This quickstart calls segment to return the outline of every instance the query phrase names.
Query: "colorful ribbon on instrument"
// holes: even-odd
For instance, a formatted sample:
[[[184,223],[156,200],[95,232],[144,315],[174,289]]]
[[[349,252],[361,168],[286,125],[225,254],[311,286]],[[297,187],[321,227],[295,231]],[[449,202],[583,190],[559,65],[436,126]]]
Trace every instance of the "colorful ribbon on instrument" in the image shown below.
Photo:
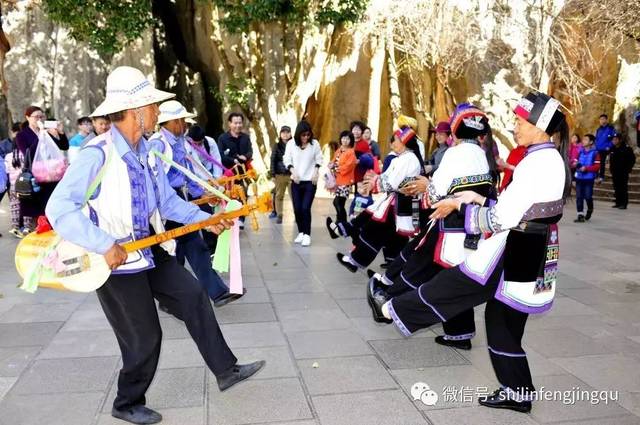
[[[192,142],[193,139],[187,138],[187,140],[193,148],[205,158],[209,161],[223,170],[223,175],[228,176],[233,175],[233,172],[229,169],[225,167],[222,163],[210,155],[206,150]]]
[[[44,272],[54,273],[54,271],[46,267],[45,263],[56,247],[61,240],[61,236],[56,236],[47,248],[43,250],[37,258],[30,270],[25,275],[23,282],[19,287],[21,289],[29,293],[35,293],[38,287],[38,282],[42,281],[42,276]]]

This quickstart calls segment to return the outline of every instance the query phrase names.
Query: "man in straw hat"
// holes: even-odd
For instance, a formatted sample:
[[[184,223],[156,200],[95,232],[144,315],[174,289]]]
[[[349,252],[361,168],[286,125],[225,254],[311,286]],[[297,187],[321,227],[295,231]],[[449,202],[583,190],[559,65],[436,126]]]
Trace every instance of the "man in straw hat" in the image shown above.
[[[148,161],[148,144],[142,135],[154,129],[158,118],[158,103],[171,98],[173,94],[155,89],[139,70],[129,67],[118,67],[107,78],[106,99],[91,115],[108,116],[112,123],[110,130],[92,140],[80,152],[52,195],[45,211],[54,229],[63,238],[94,252],[102,254],[113,271],[106,283],[96,292],[104,312],[115,333],[121,350],[123,366],[118,377],[118,391],[113,405],[112,416],[136,424],[153,424],[161,421],[161,414],[145,407],[145,393],[153,378],[158,364],[162,334],[154,298],[167,305],[175,316],[184,321],[204,360],[216,377],[220,390],[224,390],[254,374],[264,366],[264,361],[241,366],[224,340],[206,292],[193,276],[170,255],[174,244],[165,244],[128,254],[119,243],[148,236],[153,232],[163,232],[163,219],[192,223],[207,219],[209,215],[193,205],[179,198],[171,187],[162,167],[152,170]],[[208,229],[217,234],[231,226],[228,221]]]
[[[212,269],[209,249],[198,231],[176,238],[176,251],[178,262],[184,265],[184,258],[188,260],[199,281],[207,291],[216,306],[221,306],[239,298],[244,294],[231,294],[219,275]],[[180,165],[194,172],[192,164],[188,161],[185,142],[186,119],[196,117],[193,113],[187,111],[181,103],[175,100],[169,100],[159,105],[160,114],[158,121],[162,128],[149,139],[150,149],[159,151]],[[204,193],[203,188],[180,171],[164,162],[164,170],[171,186],[182,199],[199,199]],[[165,225],[167,229],[178,228],[181,224],[174,221],[167,221]],[[160,308],[169,312],[167,305],[161,304]]]

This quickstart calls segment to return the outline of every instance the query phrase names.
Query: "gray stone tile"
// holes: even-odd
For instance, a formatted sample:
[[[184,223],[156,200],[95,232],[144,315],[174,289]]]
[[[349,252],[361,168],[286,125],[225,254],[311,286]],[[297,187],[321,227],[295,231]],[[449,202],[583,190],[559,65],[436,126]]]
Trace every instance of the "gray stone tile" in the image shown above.
[[[87,392],[83,393],[68,393],[32,395],[7,395],[0,403],[0,425],[6,425],[87,425],[93,422],[95,415],[104,396],[102,392]]]
[[[28,365],[37,355],[43,347],[37,346],[33,347],[16,347],[0,348],[0,377],[18,377]]]
[[[94,357],[92,358],[78,358],[58,359],[38,360],[22,375],[12,391],[16,394],[33,394],[75,392],[87,392],[106,391],[110,380],[114,373],[119,357]]]
[[[181,369],[162,369],[157,371],[153,380],[146,394],[146,405],[155,410],[159,409],[172,408],[197,407],[202,406],[204,401],[205,368],[183,368]],[[102,409],[102,413],[110,413],[117,390],[117,379],[113,384]]]
[[[234,350],[234,353],[238,359],[238,363],[248,363],[260,360],[265,360],[267,365],[256,375],[250,379],[266,379],[288,377],[296,377],[298,373],[290,353],[287,346],[279,347],[243,348]],[[215,379],[211,373],[210,379]]]
[[[199,407],[162,409],[160,412],[163,418],[161,423],[164,425],[205,425],[205,411],[204,406],[197,406]],[[122,425],[125,423],[118,419],[113,418],[110,414],[101,414],[97,423],[97,425]]]
[[[350,321],[342,311],[338,309],[332,309],[330,310],[309,310],[281,311],[278,315],[284,331],[287,333],[294,332],[319,330],[342,329],[350,328]]]
[[[272,346],[279,346],[286,345],[286,341],[282,332],[277,323],[266,322],[268,323],[234,324],[221,325],[222,332],[229,346],[233,348],[261,347]]]
[[[349,318],[363,318],[365,317],[372,321],[372,315],[371,310],[365,299],[341,299],[337,301],[340,307]]]
[[[525,332],[524,339],[525,344],[546,357],[571,357],[594,354],[606,354],[613,351],[604,344],[599,344],[594,340],[572,329],[567,328],[561,329],[538,330]]]
[[[424,338],[417,338],[415,339],[370,341],[371,346],[378,354],[389,369],[399,369],[438,366],[448,366],[469,364],[468,361],[453,349],[436,344],[433,340]]]
[[[556,316],[564,316],[587,315],[601,315],[598,311],[582,303],[567,297],[559,297],[554,300],[553,308],[548,313],[544,314],[545,317]]]
[[[163,339],[183,339],[190,338],[190,335],[183,322],[173,317],[163,317],[159,319],[162,331]]]
[[[287,335],[295,358],[298,359],[364,355],[373,353],[371,349],[358,334],[351,330],[328,330],[324,331],[301,332],[291,333]]]
[[[320,293],[325,291],[324,287],[315,281],[304,281],[299,279],[293,280],[286,280],[278,280],[264,281],[270,293],[274,294],[285,293]]]
[[[216,309],[215,313],[219,324],[240,323],[271,322],[276,320],[276,316],[270,303],[254,304],[238,304],[232,303],[220,308]]]
[[[112,330],[103,330],[101,331],[84,331],[60,332],[52,339],[50,343],[40,354],[38,358],[42,359],[57,358],[91,357],[108,356],[120,356],[120,351],[115,336]]]
[[[582,419],[578,421],[562,422],[562,425],[640,425],[640,419],[638,416],[630,415],[624,415],[622,416],[618,416],[607,418],[601,418],[589,420]]]
[[[411,389],[415,383],[422,382],[428,385],[430,389],[437,393],[439,397],[437,403],[433,406],[427,406],[419,400],[414,400],[415,407],[421,410],[449,409],[456,407],[467,407],[476,405],[478,396],[488,394],[497,388],[497,380],[488,377],[475,367],[470,365],[461,366],[445,366],[411,369],[393,370],[392,374],[400,383],[402,388],[409,398],[413,399]]]
[[[186,339],[167,339],[162,341],[161,350],[158,368],[163,369],[189,368],[194,367],[204,367],[205,365],[204,361],[196,345],[190,337]]]
[[[46,323],[3,324],[0,324],[0,347],[34,346],[41,345],[45,345],[49,343],[64,322],[48,322]]]
[[[104,313],[100,307],[92,309],[78,309],[71,315],[62,328],[61,331],[82,331],[105,330],[110,330],[111,327]]]
[[[619,393],[618,404],[619,404],[633,414],[638,417],[640,417],[640,392],[625,392],[623,391]]]
[[[540,376],[566,374],[565,370],[553,361],[541,355],[529,347],[526,348],[527,359],[530,366],[532,376],[535,378]],[[495,375],[490,359],[488,351],[485,347],[477,349],[475,347],[471,350],[467,351],[458,351],[461,355],[470,361],[472,365],[482,372],[485,376],[493,378]]]
[[[352,394],[314,396],[312,399],[317,411],[320,421],[324,425],[369,425],[374,424],[397,425],[415,425],[428,423],[415,407],[413,407],[410,400],[399,390],[367,392]]]
[[[469,407],[435,410],[431,410],[426,413],[426,416],[433,425],[454,425],[472,423],[475,425],[492,425],[496,424],[505,425],[536,425],[537,423],[528,415],[512,411],[493,409],[488,409],[484,407],[476,406]]]
[[[360,299],[366,302],[365,295],[365,282],[359,284],[333,284],[335,283],[325,285],[325,289],[331,294],[331,296],[337,300],[344,299]]]
[[[616,354],[587,356],[583,357],[567,358],[557,358],[552,360],[577,377],[591,386],[599,390],[614,390],[632,392],[640,392],[640,370],[638,366],[639,357],[624,355],[618,353]]]
[[[335,301],[326,293],[291,293],[287,294],[273,294],[273,303],[278,311],[307,310],[337,309],[338,307]]]
[[[237,300],[233,302],[233,305],[247,304],[262,303],[268,303],[271,301],[267,290],[262,284],[261,287],[249,287],[245,285],[245,287],[249,288],[244,296]]]
[[[17,380],[19,378],[15,377],[0,377],[0,402],[13,386]]]
[[[240,384],[229,391],[219,392],[214,382],[209,381],[209,425],[262,423],[266,420],[271,421],[292,421],[300,419],[312,419],[312,415],[301,385],[297,378],[282,378],[266,380],[249,380]],[[251,407],[247,408],[249,402]]]
[[[48,304],[18,304],[14,306],[9,310],[0,316],[0,323],[20,323],[43,322],[62,322],[68,319],[72,312],[78,307],[78,303],[64,303],[56,304],[50,303]]]
[[[375,340],[402,339],[406,338],[393,325],[383,324],[374,322],[370,317],[365,318],[352,318],[350,319],[354,326],[355,331],[363,337],[366,341]],[[412,338],[428,337],[432,338],[436,335],[430,330],[423,332],[419,332],[413,335]]]
[[[398,386],[379,361],[373,356],[361,356],[357,357],[347,357],[303,360],[297,362],[310,395],[332,394],[390,389],[394,389]]]
[[[540,400],[535,402],[535,406],[531,413],[534,419],[541,422],[553,422],[575,420],[590,419],[602,417],[620,416],[628,414],[628,411],[619,406],[616,402],[610,401],[607,404],[601,403],[593,405],[588,400],[571,402],[571,398],[567,398],[568,404],[564,404],[561,397],[556,397],[556,400]],[[537,390],[555,391],[566,392],[570,395],[577,389],[590,392],[594,389],[582,381],[571,375],[556,375],[554,376],[547,376],[538,378],[536,385]]]

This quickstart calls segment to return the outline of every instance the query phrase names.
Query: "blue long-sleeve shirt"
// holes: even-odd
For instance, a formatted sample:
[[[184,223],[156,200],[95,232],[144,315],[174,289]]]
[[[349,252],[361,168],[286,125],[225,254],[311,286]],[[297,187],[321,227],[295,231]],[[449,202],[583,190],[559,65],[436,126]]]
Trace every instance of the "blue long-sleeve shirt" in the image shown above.
[[[595,139],[596,150],[601,151],[610,150],[613,145],[612,140],[613,136],[616,132],[614,127],[609,124],[598,128],[595,135],[596,141]]]
[[[53,192],[46,207],[46,215],[55,231],[63,238],[88,250],[102,254],[106,253],[115,242],[115,238],[93,224],[93,222],[81,212],[88,189],[106,160],[102,151],[99,147],[88,146],[82,149]],[[110,130],[115,149],[113,153],[144,170],[147,201],[150,217],[158,207],[161,218],[183,223],[192,223],[207,219],[210,215],[200,210],[197,206],[182,200],[171,186],[161,166],[156,167],[158,171],[157,179],[158,195],[160,199],[156,200],[156,196],[153,186],[151,170],[148,164],[149,145],[143,137],[137,145],[137,152],[133,151],[114,124]],[[100,194],[98,189],[92,198]]]
[[[167,171],[167,176],[172,188],[179,190],[185,186],[192,197],[197,198],[201,197],[205,191],[200,186],[187,177],[181,172],[172,167]],[[160,131],[165,138],[169,143],[173,152],[173,160],[180,165],[192,171],[194,171],[190,162],[186,160],[185,139],[183,136],[175,136],[163,127]],[[150,140],[150,150],[155,149],[164,154],[165,147],[162,141],[158,139]]]

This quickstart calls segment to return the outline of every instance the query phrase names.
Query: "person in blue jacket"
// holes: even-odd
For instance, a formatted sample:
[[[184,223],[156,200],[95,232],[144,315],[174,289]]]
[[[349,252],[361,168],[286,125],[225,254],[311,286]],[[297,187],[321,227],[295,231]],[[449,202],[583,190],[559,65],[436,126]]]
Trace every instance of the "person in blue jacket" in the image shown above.
[[[596,130],[595,139],[595,147],[599,154],[601,163],[598,180],[600,184],[604,179],[606,159],[610,152],[613,146],[612,141],[611,141],[616,132],[615,128],[608,122],[608,117],[605,113],[599,116],[600,127]]]
[[[576,186],[577,218],[573,221],[579,223],[587,221],[591,218],[593,211],[593,188],[595,180],[601,167],[601,162],[598,150],[595,148],[594,143],[596,139],[593,134],[586,134],[582,139],[583,146],[578,157],[575,174]],[[587,205],[587,209],[586,216],[583,209],[585,200]]]

